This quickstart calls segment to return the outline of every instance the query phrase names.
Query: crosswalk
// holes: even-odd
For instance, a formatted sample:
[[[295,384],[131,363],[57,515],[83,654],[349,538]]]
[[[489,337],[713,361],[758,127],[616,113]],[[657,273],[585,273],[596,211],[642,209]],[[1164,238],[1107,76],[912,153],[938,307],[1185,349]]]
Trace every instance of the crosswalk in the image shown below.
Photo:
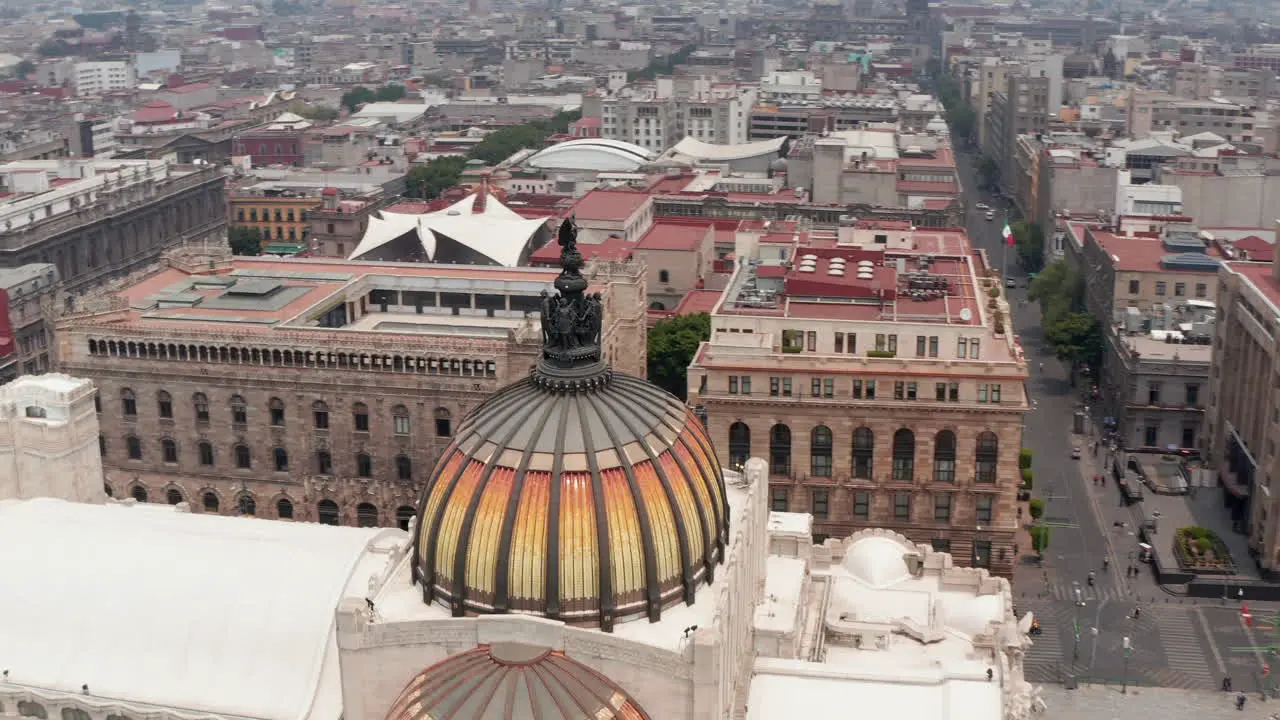
[[[1084,601],[1092,603],[1100,599],[1106,601],[1118,601],[1127,599],[1124,593],[1119,587],[1098,584],[1092,587],[1086,585],[1080,586],[1081,596]],[[1049,586],[1047,598],[1061,602],[1074,602],[1076,585],[1063,581],[1054,581]]]
[[[1024,658],[1024,673],[1030,682],[1060,682],[1064,660],[1063,632],[1070,634],[1070,625],[1064,625],[1057,616],[1060,603],[1048,601],[1031,601],[1024,603],[1020,603],[1018,609],[1019,613],[1032,612],[1040,621],[1041,633],[1031,638],[1033,644],[1026,651]]]
[[[1212,666],[1213,659],[1206,651],[1198,629],[1203,622],[1197,615],[1200,609],[1191,607],[1153,607],[1137,621],[1136,634],[1140,636],[1156,637],[1163,650],[1164,666],[1148,671],[1160,685],[1190,689],[1210,689],[1215,688],[1218,674]]]

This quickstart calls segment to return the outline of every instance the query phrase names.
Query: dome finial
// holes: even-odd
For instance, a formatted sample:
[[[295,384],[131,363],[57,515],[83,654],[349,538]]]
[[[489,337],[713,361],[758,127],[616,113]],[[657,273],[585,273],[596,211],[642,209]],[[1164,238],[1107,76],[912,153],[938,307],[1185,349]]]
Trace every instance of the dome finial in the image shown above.
[[[564,370],[584,368],[593,371],[601,369],[600,337],[602,326],[602,302],[599,294],[587,295],[588,282],[581,272],[585,261],[577,248],[577,226],[571,216],[561,224],[557,239],[561,247],[561,271],[554,283],[559,295],[542,294],[543,359],[540,368],[545,371],[555,369]],[[561,373],[547,372],[543,374],[564,377]]]

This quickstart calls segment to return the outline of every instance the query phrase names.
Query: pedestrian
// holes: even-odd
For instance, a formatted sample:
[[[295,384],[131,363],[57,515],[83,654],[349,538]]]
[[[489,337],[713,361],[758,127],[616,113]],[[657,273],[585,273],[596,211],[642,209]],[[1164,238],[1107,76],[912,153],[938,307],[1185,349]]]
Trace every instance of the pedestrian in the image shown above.
[[[1243,693],[1239,693],[1236,698],[1236,706],[1238,711],[1242,711],[1246,703],[1246,697]]]
[[[1224,692],[1230,692],[1232,688],[1232,682],[1230,676],[1225,676],[1222,682],[1222,688]]]
[[[1140,618],[1141,611],[1140,607],[1135,607],[1134,609],[1133,618],[1136,620]]]
[[[1103,566],[1105,572],[1109,567],[1109,557],[1104,557],[1103,560]]]

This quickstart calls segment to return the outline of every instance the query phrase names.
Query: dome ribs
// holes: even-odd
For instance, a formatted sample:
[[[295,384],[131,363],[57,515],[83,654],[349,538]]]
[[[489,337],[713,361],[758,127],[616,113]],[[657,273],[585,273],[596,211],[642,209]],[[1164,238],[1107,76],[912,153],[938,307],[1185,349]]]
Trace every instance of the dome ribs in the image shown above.
[[[656,554],[656,544],[648,504],[644,498],[633,467],[625,452],[625,443],[621,442],[602,408],[621,420],[621,414],[607,403],[603,394],[589,393],[584,396],[601,420],[601,424],[609,438],[610,444],[618,453],[621,467],[629,488],[640,528],[645,577],[644,582],[646,603],[650,622],[660,621],[662,605]],[[589,455],[589,462],[595,464],[594,452]],[[598,476],[598,471],[593,466],[593,472]]]
[[[562,610],[562,601],[560,589],[560,543],[562,480],[565,439],[568,422],[568,413],[572,410],[576,411],[576,407],[566,404],[563,409],[554,442],[554,454],[552,471],[550,481],[550,501],[548,507],[547,530],[547,542],[544,601],[546,605],[546,617],[559,620]]]
[[[616,599],[613,585],[609,530],[610,520],[605,508],[605,497],[602,485],[602,477],[598,464],[592,436],[589,430],[583,430],[584,449],[587,465],[592,479],[593,497],[597,535],[597,553],[599,561],[599,573],[598,577],[600,610],[600,624],[602,631],[611,632],[616,619]],[[586,402],[582,394],[574,394],[569,396],[571,403],[579,417],[581,427],[586,428],[587,416],[582,407]]]
[[[683,589],[683,599],[688,604],[694,603],[695,583],[688,530],[682,510],[677,501],[671,480],[667,475],[659,458],[644,440],[647,430],[632,423],[628,416],[635,417],[641,410],[634,401],[634,396],[631,392],[632,383],[627,378],[617,384],[617,401],[627,406],[628,412],[618,413],[619,417],[633,435],[640,439],[640,444],[649,460],[663,489],[665,497],[672,514],[678,537],[680,558],[680,578]],[[658,585],[661,579],[653,576],[649,583],[651,587]]]
[[[491,479],[503,452],[509,445],[512,439],[537,408],[536,404],[523,404],[520,421],[510,423],[487,461],[476,490],[470,499],[459,535],[459,545],[454,557],[454,568],[452,606],[454,617],[464,616],[468,590],[466,572],[468,556],[471,551],[471,536],[475,522],[477,510],[486,493]],[[509,514],[505,521],[510,520]]]
[[[499,541],[495,582],[494,611],[502,613],[510,612],[509,588],[510,584],[510,566],[512,539],[529,463],[534,451],[535,443],[529,442],[523,451],[519,466],[516,470],[514,485],[510,494]],[[556,404],[548,403],[537,422],[535,435],[540,434],[548,419],[556,409]],[[563,436],[563,425],[558,432]],[[559,479],[553,475],[553,482]]]

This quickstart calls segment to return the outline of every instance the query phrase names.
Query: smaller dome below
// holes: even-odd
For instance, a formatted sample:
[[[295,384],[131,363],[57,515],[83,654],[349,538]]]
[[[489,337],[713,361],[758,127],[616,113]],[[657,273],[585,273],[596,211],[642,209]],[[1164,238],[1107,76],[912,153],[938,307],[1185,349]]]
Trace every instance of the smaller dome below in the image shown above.
[[[891,586],[911,576],[904,555],[913,549],[889,537],[866,537],[857,540],[847,550],[841,565],[856,578],[873,588],[883,588]]]
[[[450,657],[415,676],[402,692],[385,720],[511,720],[531,718],[542,720],[595,720],[599,718],[615,718],[619,720],[649,720],[649,716],[615,684],[592,669],[569,658],[561,652],[527,645],[509,643],[483,646]]]

